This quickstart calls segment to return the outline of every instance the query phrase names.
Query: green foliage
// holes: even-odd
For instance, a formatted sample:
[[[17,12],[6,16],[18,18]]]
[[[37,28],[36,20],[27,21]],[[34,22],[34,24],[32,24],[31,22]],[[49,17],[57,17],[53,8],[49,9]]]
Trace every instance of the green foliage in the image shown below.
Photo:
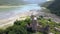
[[[20,24],[21,21],[17,21],[17,19],[14,23],[14,25],[21,25],[21,22]]]
[[[39,23],[42,24],[43,27],[46,27],[47,25],[51,26],[48,28],[50,28],[50,32],[58,34],[59,32],[58,31],[56,32],[54,28],[54,27],[58,27],[59,26],[60,28],[60,24],[52,21],[51,19],[47,19],[47,20],[43,18],[43,19],[38,20]]]
[[[58,31],[56,31],[56,34],[60,34],[60,32]]]
[[[60,16],[60,0],[54,0],[54,2],[50,1],[43,4],[42,6],[45,7],[50,10],[50,12],[59,16]]]
[[[52,5],[53,1],[49,1],[44,3],[40,6],[44,7],[48,7],[51,3]]]
[[[27,34],[26,28],[25,30],[24,27],[20,26],[13,26],[11,30],[10,30],[8,34]]]
[[[5,30],[0,30],[0,34],[43,34],[45,32],[40,32],[34,33],[27,31],[26,28],[27,23],[31,23],[31,19],[30,18],[26,18],[28,19],[18,21],[18,20],[15,21],[13,26],[9,27]],[[40,17],[38,20],[38,23],[42,25],[43,27],[43,28],[47,26],[48,24],[50,27],[49,26],[50,30],[49,31],[53,33],[59,34],[59,32],[57,30],[56,32],[54,28],[56,25],[56,27],[60,26],[60,24],[58,24],[55,22],[54,22],[50,19],[45,19]]]
[[[29,19],[25,19],[27,20],[16,21],[18,20],[15,21],[13,26],[9,27],[5,30],[0,30],[0,34],[24,34],[31,33],[26,30],[26,24],[31,20]]]

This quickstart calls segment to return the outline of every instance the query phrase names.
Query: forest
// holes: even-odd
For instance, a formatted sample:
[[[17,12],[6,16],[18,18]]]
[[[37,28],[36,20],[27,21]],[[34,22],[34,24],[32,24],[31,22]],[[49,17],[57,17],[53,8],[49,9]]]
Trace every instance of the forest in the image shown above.
[[[45,7],[50,10],[50,12],[57,15],[58,16],[60,16],[60,0],[53,0],[55,1],[50,1],[43,4],[42,6]]]

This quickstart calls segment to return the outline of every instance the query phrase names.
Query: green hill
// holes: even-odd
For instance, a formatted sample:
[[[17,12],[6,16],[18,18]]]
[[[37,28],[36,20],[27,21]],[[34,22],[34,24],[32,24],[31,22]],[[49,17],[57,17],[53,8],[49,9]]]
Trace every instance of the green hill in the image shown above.
[[[50,10],[50,12],[59,16],[60,16],[60,0],[56,0],[50,4],[50,2],[47,2],[42,5],[43,6]]]
[[[40,6],[44,7],[48,7],[51,3],[52,4],[53,1],[49,1],[44,3]]]

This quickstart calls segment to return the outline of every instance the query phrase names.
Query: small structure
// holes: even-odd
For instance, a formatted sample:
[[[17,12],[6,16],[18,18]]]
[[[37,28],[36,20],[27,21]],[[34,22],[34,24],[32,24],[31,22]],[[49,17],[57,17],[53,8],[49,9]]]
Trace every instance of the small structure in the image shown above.
[[[31,15],[31,19],[32,25],[32,29],[35,33],[37,30],[37,17],[33,15]]]

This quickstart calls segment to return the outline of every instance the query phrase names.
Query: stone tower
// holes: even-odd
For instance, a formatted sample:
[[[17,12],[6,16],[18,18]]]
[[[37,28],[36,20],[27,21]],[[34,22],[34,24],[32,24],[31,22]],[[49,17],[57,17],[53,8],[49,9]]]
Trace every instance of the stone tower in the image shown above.
[[[37,30],[37,17],[33,15],[31,15],[31,18],[32,22],[31,20],[32,24],[32,29],[35,33]]]

